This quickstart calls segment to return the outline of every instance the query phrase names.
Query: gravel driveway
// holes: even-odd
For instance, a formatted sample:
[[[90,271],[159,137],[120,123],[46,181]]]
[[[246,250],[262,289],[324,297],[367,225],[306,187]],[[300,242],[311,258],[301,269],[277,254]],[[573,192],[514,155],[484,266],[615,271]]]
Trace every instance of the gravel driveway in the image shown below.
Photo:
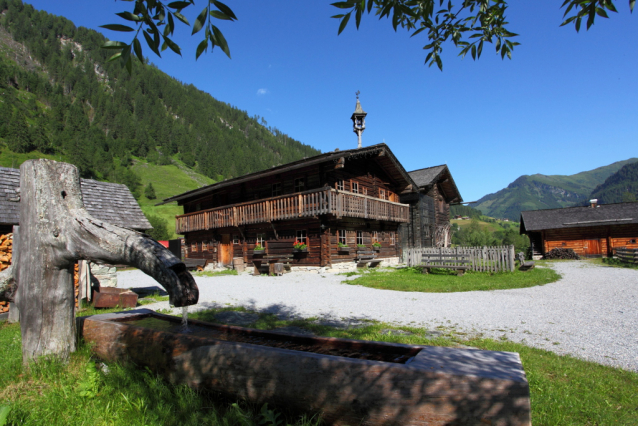
[[[401,325],[425,327],[431,330],[442,325],[451,330],[498,339],[504,337],[510,340],[607,365],[638,371],[638,271],[593,265],[584,261],[558,262],[553,266],[563,277],[559,282],[536,287],[520,289],[455,293],[423,293],[382,290],[343,284],[344,276],[325,273],[296,272],[277,277],[243,275],[196,278],[200,291],[200,301],[190,311],[230,305],[275,313],[283,317],[319,317],[324,320],[347,326],[369,319]],[[118,272],[118,286],[125,288],[158,285],[153,279],[138,271]],[[168,308],[168,302],[145,306],[153,309]]]

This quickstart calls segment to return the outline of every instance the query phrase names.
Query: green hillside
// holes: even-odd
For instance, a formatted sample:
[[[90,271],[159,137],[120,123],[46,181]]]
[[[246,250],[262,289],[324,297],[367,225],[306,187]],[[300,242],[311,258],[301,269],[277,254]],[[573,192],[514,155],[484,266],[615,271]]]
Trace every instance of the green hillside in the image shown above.
[[[192,85],[185,85],[151,65],[144,66],[135,61],[131,75],[117,63],[106,62],[112,52],[100,48],[107,41],[100,33],[75,25],[67,19],[36,10],[20,0],[0,0],[0,166],[16,167],[29,158],[47,158],[76,164],[82,177],[125,184],[139,201],[144,211],[170,219],[169,230],[173,232],[174,214],[182,212],[175,206],[152,206],[161,199],[223,179],[234,177],[319,154],[318,150],[293,139],[258,116],[250,117],[247,112],[217,100]],[[150,181],[156,189],[157,200],[148,200],[142,193]]]
[[[495,193],[486,195],[472,205],[488,216],[513,220],[519,220],[521,211],[532,210],[558,208],[574,206],[586,203],[595,188],[627,164],[637,162],[637,157],[627,160],[618,162],[592,170],[571,175],[544,175],[538,174],[521,176],[513,182],[506,188]]]
[[[632,202],[638,200],[638,161],[624,166],[617,172],[607,178],[602,184],[597,186],[591,194],[591,198],[596,198],[601,203],[605,204],[623,202]]]

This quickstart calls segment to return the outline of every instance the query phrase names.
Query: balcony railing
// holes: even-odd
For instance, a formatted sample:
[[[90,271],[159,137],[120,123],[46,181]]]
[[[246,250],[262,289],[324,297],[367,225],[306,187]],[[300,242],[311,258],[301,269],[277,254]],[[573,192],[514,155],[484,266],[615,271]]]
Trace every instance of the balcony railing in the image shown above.
[[[178,216],[176,218],[176,233],[180,234],[203,230],[239,226],[250,224],[310,217],[326,214],[331,214],[337,217],[352,217],[397,222],[409,222],[409,206],[407,205],[353,193],[338,191],[332,188],[322,188],[309,191],[205,210]]]

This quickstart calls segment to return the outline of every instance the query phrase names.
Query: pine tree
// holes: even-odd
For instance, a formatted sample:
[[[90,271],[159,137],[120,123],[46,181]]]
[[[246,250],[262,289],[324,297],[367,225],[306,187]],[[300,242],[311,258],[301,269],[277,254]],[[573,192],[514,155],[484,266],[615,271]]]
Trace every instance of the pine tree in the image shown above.
[[[156,195],[153,185],[152,187],[152,183],[149,182],[144,191],[144,194],[147,199],[152,200],[156,199]]]

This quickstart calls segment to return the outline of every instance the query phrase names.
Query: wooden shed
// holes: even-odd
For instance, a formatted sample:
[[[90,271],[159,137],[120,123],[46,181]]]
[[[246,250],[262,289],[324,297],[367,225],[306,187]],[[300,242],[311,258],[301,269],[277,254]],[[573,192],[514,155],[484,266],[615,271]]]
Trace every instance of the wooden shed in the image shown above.
[[[410,247],[447,247],[451,244],[450,223],[450,203],[461,203],[463,200],[447,165],[436,166],[420,169],[409,172],[410,176],[417,185],[418,191],[401,196],[401,201],[410,204],[411,221],[408,226],[402,225],[403,230],[402,234],[404,242]]]
[[[81,188],[84,204],[89,214],[96,218],[120,227],[140,231],[153,229],[133,196],[126,185],[85,179],[81,179]],[[19,225],[20,199],[19,187],[20,183],[20,170],[18,169],[0,167],[0,234],[9,233],[14,225]]]
[[[529,235],[533,257],[538,258],[555,248],[571,248],[579,255],[587,257],[606,257],[612,255],[614,249],[619,247],[638,248],[638,203],[621,203],[602,205],[594,203],[587,207],[576,207],[557,209],[527,211],[521,212],[520,227],[520,233]]]

